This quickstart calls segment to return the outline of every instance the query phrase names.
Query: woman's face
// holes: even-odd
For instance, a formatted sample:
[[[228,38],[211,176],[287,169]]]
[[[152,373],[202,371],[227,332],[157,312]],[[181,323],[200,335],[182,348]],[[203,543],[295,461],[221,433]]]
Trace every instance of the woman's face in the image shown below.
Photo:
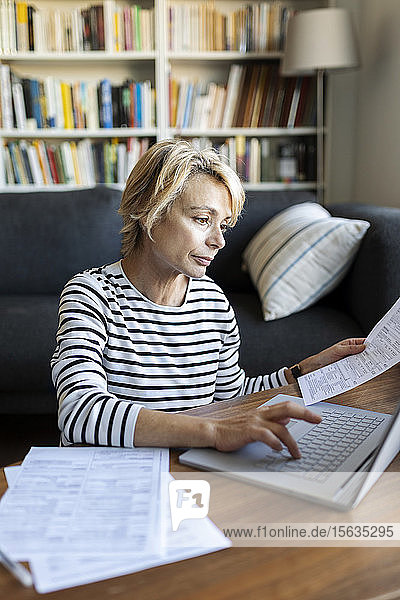
[[[186,190],[174,203],[171,210],[164,220],[153,228],[152,235],[155,243],[146,245],[151,247],[149,259],[153,260],[158,271],[168,277],[181,273],[194,278],[201,278],[205,273],[207,268],[218,252],[225,245],[224,234],[231,215],[231,200],[227,187],[210,176],[201,174],[193,177],[188,184]]]

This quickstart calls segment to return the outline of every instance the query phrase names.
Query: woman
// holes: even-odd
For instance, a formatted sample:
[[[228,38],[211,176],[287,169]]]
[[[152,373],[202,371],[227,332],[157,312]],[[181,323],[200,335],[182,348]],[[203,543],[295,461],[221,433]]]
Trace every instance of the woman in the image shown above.
[[[207,267],[225,244],[224,235],[226,229],[235,225],[244,203],[244,192],[238,177],[212,150],[197,151],[186,141],[166,140],[152,146],[137,163],[127,181],[119,211],[123,218],[123,261],[79,273],[66,286],[61,296],[56,349],[52,359],[52,369],[59,402],[59,426],[62,432],[62,444],[81,443],[120,446],[209,446],[225,451],[235,450],[249,442],[259,440],[280,451],[285,444],[294,458],[300,456],[298,448],[285,426],[292,417],[318,424],[320,417],[303,407],[287,402],[219,420],[190,416],[176,411],[229,399],[248,393],[294,382],[292,372],[284,366],[276,373],[248,379],[238,365],[239,334],[234,314],[223,292],[206,274]],[[343,341],[301,362],[300,369],[303,374],[364,349],[363,340]]]

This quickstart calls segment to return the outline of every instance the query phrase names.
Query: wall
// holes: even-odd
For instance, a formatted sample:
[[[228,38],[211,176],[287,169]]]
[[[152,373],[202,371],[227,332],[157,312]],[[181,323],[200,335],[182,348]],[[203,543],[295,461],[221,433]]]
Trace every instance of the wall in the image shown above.
[[[355,171],[354,190],[356,201],[379,205],[400,206],[400,29],[400,2],[396,0],[363,0],[361,14],[360,29],[364,59],[364,67],[360,73],[358,101],[358,128],[355,161]]]
[[[359,71],[330,75],[331,90],[329,95],[330,109],[330,121],[328,125],[331,130],[327,160],[328,189],[327,194],[328,202],[354,201],[360,203],[394,206],[400,206],[400,0],[338,0],[335,5],[348,7],[354,15],[359,38],[362,64]]]

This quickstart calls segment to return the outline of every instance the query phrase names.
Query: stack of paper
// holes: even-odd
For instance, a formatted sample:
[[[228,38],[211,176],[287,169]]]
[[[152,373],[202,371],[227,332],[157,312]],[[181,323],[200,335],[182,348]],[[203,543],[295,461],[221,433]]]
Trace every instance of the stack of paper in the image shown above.
[[[172,532],[167,484],[172,479],[168,472],[168,450],[155,448],[131,449],[89,447],[91,448],[32,448],[21,466],[6,469],[9,488],[0,502],[0,536],[3,548],[13,560],[29,561],[36,590],[43,593],[130,573],[229,547],[230,543],[208,518],[183,521],[176,532]]]

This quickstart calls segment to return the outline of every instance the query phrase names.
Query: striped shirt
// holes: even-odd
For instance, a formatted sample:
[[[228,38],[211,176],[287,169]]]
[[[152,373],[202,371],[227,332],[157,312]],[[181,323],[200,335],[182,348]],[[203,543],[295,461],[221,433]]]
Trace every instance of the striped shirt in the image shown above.
[[[51,361],[53,381],[57,391],[62,446],[73,443],[133,447],[135,425],[140,408],[175,411],[232,399],[238,396],[287,384],[283,369],[269,375],[247,378],[238,364],[240,337],[234,313],[223,291],[207,276],[189,281],[184,303],[180,307],[157,305],[141,294],[126,277],[120,262],[88,270],[72,278],[64,288],[60,300],[57,345]]]

